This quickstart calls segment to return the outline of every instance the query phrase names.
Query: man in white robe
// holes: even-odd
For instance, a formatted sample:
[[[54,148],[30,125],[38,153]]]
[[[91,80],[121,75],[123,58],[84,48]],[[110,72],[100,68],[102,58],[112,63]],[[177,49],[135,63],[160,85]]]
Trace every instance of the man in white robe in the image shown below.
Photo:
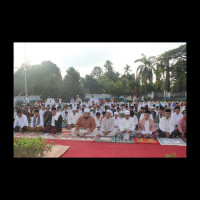
[[[75,125],[78,120],[80,116],[77,112],[77,108],[74,107],[72,110],[72,112],[70,115],[69,113],[68,122],[67,128],[68,130],[75,127]]]
[[[14,131],[17,132],[23,132],[27,130],[28,122],[27,116],[21,113],[23,112],[21,110],[17,110],[17,115],[14,122]]]
[[[113,118],[111,117],[112,111],[108,109],[106,112],[105,116],[106,117],[102,119],[101,127],[100,130],[99,135],[104,136],[115,136],[117,132],[116,128],[115,127],[115,123]]]
[[[135,124],[135,120],[131,117],[130,116],[130,111],[126,110],[128,111],[125,111],[125,116],[122,120],[121,118],[120,125],[120,130],[119,135],[122,139],[122,136],[125,140],[129,140],[130,136],[134,136],[136,135]]]
[[[120,126],[121,118],[119,118],[119,113],[118,112],[114,112],[114,117],[115,127],[117,131],[118,132],[116,133],[117,135],[120,130]]]
[[[175,124],[176,128],[175,128],[177,131],[178,124],[178,120],[182,118],[183,116],[182,112],[181,114],[180,111],[180,107],[176,106],[178,107],[175,107],[175,113],[172,114],[171,117],[173,120]]]
[[[166,109],[165,113],[165,117],[163,117],[160,119],[159,128],[157,131],[158,131],[159,135],[159,137],[164,137],[168,138],[172,136],[173,134],[173,133],[175,126],[174,120],[170,117],[171,115],[171,111],[170,109]]]

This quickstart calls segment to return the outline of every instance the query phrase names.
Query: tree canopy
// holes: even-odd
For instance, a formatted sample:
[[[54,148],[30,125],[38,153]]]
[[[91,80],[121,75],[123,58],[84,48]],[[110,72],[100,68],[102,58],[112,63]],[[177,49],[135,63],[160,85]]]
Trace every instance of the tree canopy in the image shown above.
[[[58,66],[50,61],[44,61],[40,64],[34,65],[26,64],[22,64],[20,68],[14,73],[14,95],[18,95],[20,93],[25,94],[25,69],[26,67],[27,85],[27,89],[28,95],[41,95],[42,98],[53,97],[60,97],[68,101],[73,97],[76,98],[76,94],[83,98],[86,93],[108,93],[113,96],[128,95],[134,95],[142,93],[148,93],[152,91],[157,92],[169,91],[174,92],[182,92],[186,90],[187,68],[186,62],[187,58],[186,51],[186,45],[182,45],[177,48],[166,52],[156,57],[154,56],[147,57],[143,54],[136,60],[132,62],[138,63],[136,74],[132,73],[131,65],[120,66],[125,70],[123,74],[118,73],[115,69],[113,63],[109,60],[105,61],[103,68],[99,66],[94,66],[92,71],[84,77],[80,77],[80,73],[73,67],[69,67],[66,71],[67,75],[62,79],[60,68]]]

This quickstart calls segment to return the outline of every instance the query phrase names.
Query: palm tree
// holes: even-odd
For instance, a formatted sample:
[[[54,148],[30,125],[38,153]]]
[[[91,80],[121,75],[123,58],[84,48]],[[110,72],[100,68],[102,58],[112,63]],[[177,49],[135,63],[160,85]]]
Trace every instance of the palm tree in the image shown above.
[[[144,56],[140,59],[138,59],[134,61],[135,63],[140,62],[143,64],[141,65],[139,65],[137,69],[137,71],[136,71],[138,76],[141,81],[141,83],[146,85],[148,80],[151,84],[153,81],[153,71],[155,74],[155,67],[154,69],[155,62],[155,58],[154,56],[150,56],[148,59],[144,54],[141,55]]]
[[[126,65],[126,67],[124,67],[124,74],[127,74],[125,75],[129,74],[129,72],[133,71],[131,70],[129,65]]]

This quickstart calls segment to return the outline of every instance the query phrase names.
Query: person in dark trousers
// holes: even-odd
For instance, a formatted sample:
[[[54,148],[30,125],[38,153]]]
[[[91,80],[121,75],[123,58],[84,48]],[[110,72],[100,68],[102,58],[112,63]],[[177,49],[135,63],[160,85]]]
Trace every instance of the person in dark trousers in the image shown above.
[[[53,107],[51,111],[51,114],[48,115],[44,123],[44,128],[42,130],[43,133],[54,133],[54,134],[58,132],[62,132],[62,115],[57,112],[55,107]]]

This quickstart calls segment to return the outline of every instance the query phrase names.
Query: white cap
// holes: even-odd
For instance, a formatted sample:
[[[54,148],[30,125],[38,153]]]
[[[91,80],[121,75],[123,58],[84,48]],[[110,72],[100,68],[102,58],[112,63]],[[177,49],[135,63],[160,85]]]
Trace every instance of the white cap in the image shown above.
[[[130,111],[128,110],[126,110],[124,114],[126,115],[130,115]]]
[[[76,111],[78,109],[75,107],[73,107],[72,111]]]
[[[119,113],[118,112],[114,112],[114,115],[119,115]]]
[[[90,109],[86,108],[85,107],[84,112],[90,113]]]
[[[112,111],[108,109],[106,112],[108,112],[112,115],[113,114]]]

